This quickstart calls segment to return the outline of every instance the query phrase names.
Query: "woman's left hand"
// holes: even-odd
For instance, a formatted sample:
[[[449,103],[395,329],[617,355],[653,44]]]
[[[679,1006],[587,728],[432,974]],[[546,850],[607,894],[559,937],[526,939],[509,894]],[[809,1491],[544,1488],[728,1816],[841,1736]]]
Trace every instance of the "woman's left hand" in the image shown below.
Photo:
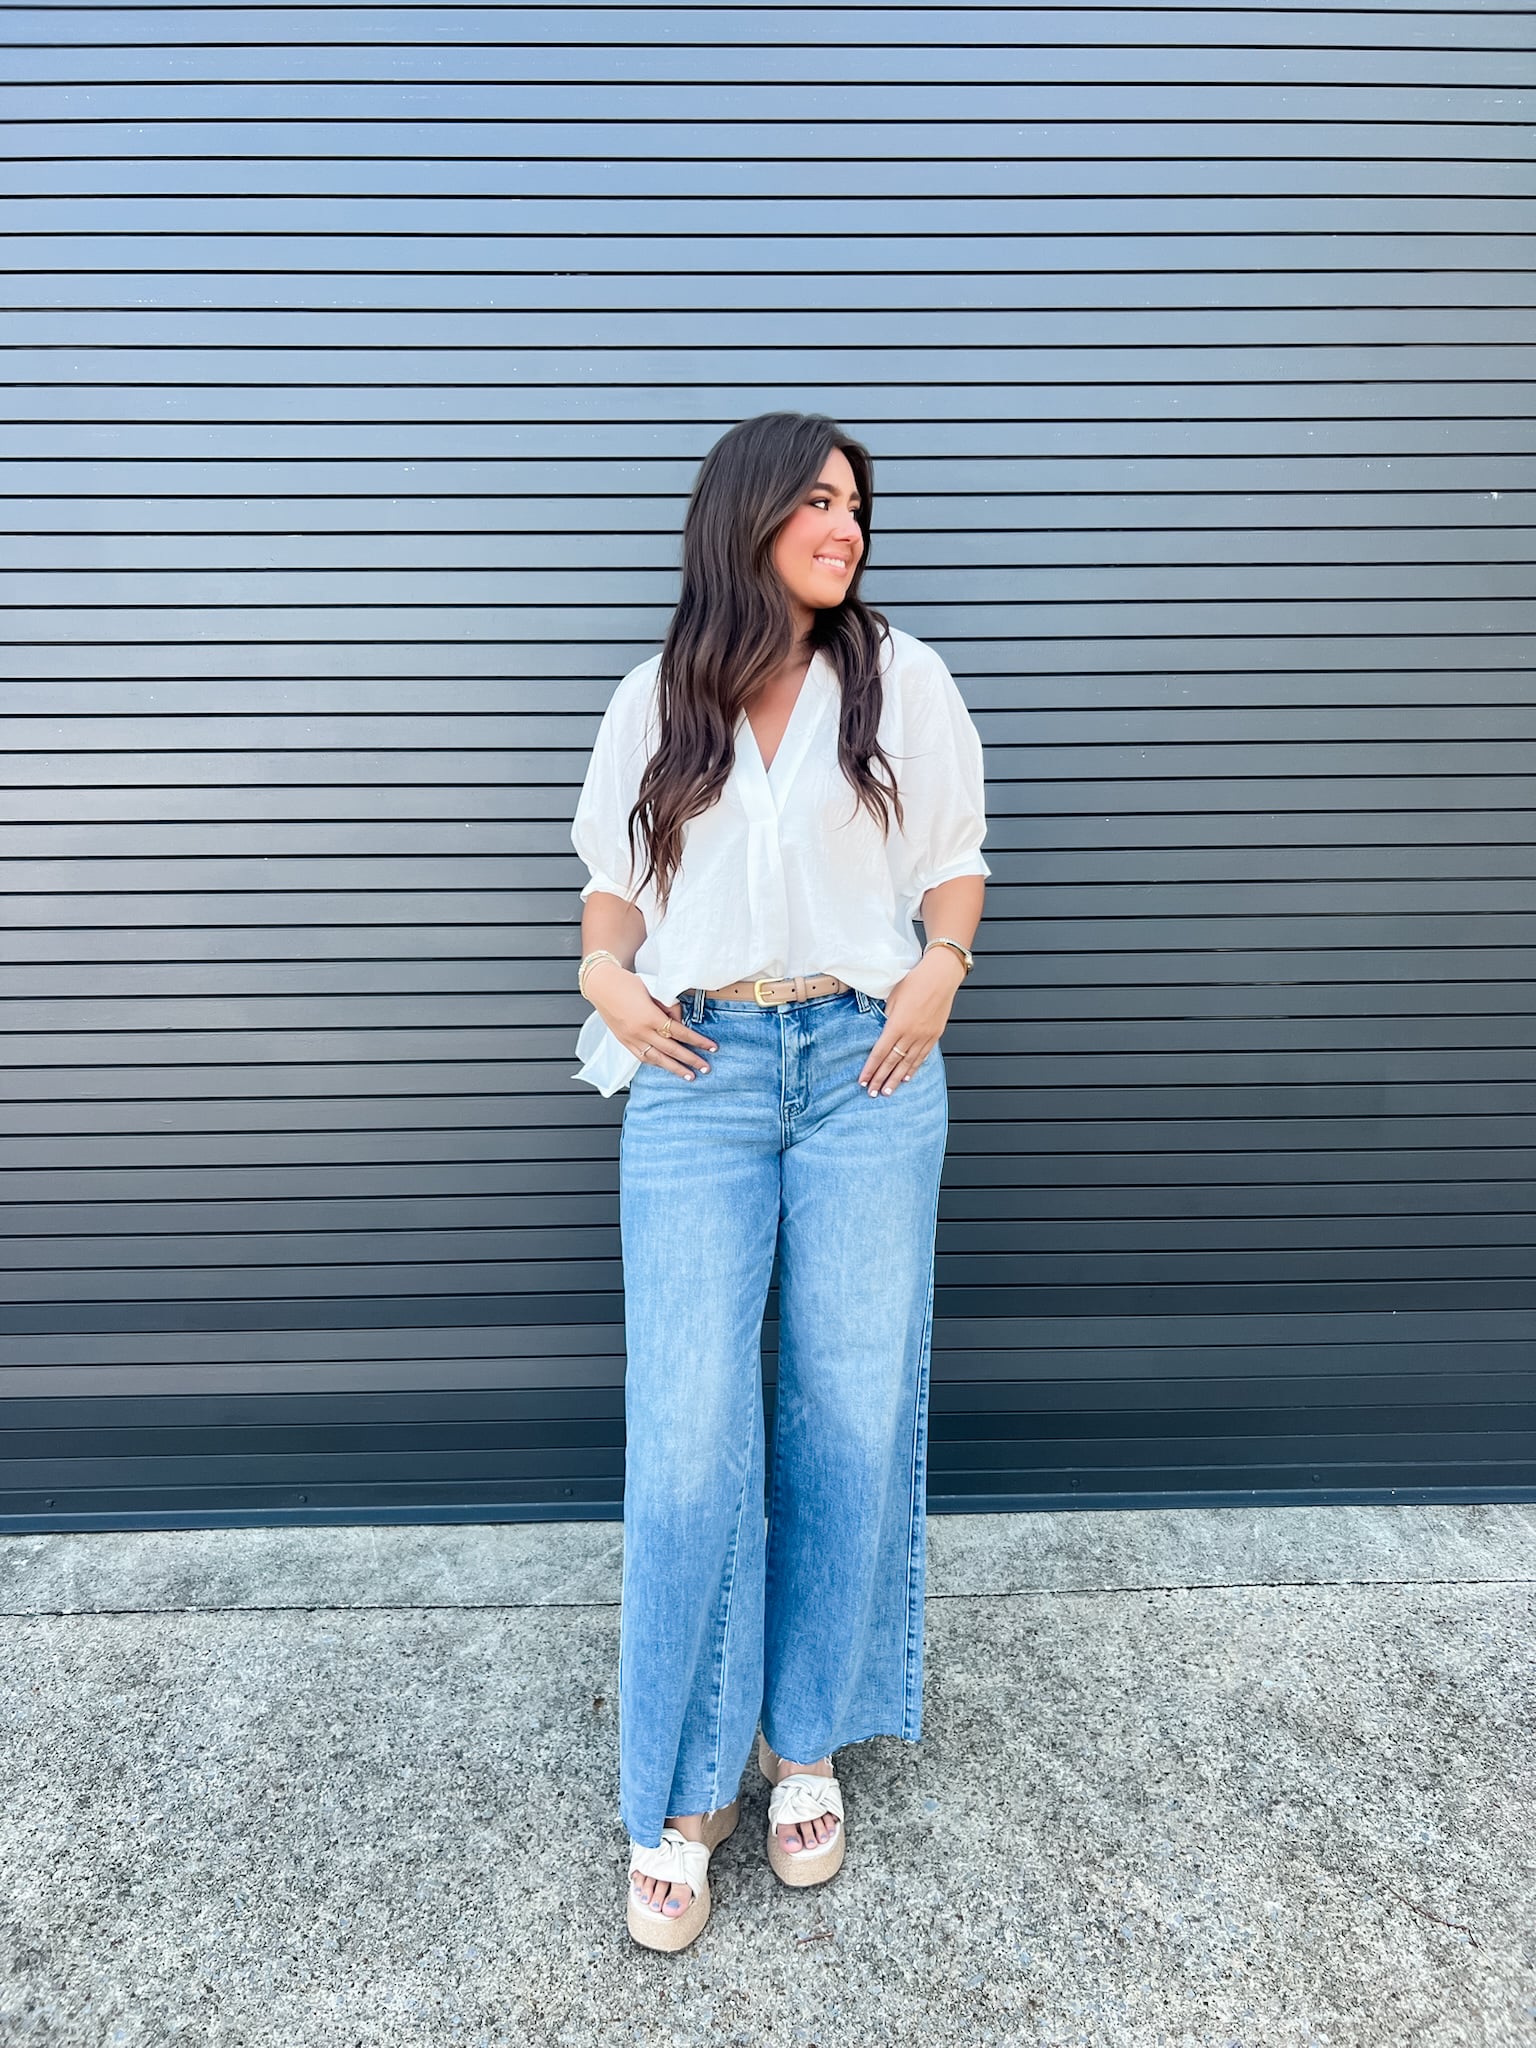
[[[857,1083],[872,1095],[892,1093],[897,1085],[909,1079],[936,1045],[946,1025],[964,969],[952,948],[933,947],[895,984],[886,999],[885,1024],[865,1062]]]

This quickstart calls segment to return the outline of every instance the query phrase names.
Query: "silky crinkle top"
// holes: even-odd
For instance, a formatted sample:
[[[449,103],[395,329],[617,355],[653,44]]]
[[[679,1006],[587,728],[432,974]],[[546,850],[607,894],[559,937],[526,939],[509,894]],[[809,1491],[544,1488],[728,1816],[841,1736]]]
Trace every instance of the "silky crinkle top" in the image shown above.
[[[922,954],[912,920],[926,890],[958,876],[991,874],[980,848],[986,832],[982,746],[974,724],[944,660],[922,641],[896,628],[882,646],[883,704],[878,733],[901,791],[905,825],[885,838],[837,764],[840,685],[829,657],[816,652],[771,765],[766,769],[745,711],[735,727],[735,760],[719,800],[684,826],[682,859],[664,916],[651,879],[635,900],[647,928],[633,967],[653,997],[667,1005],[690,987],[718,987],[748,976],[830,973],[882,999]],[[572,826],[572,843],[591,875],[581,898],[600,890],[630,900],[644,853],[632,872],[626,829],[643,769],[656,745],[658,653],[629,672],[618,684],[598,732]],[[640,1064],[593,1010],[576,1043],[580,1078],[608,1096],[627,1085]]]

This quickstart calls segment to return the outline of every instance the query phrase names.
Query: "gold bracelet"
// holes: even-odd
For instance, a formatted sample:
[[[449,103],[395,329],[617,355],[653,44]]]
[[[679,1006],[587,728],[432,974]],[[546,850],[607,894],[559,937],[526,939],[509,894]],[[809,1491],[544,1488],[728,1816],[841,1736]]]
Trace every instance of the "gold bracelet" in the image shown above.
[[[584,957],[578,968],[578,988],[583,999],[587,999],[585,984],[586,977],[591,967],[599,960],[603,958],[614,960],[615,964],[621,964],[608,949],[595,949]]]
[[[937,937],[927,941],[924,947],[924,954],[933,947],[942,945],[955,951],[962,960],[964,970],[962,979],[969,975],[974,965],[973,956],[969,948],[951,938]]]

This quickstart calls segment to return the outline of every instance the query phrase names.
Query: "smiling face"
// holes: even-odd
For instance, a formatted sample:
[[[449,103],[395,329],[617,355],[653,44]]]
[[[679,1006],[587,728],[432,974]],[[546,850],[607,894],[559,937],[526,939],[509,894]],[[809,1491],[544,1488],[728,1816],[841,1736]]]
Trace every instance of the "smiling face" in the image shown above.
[[[811,612],[842,603],[864,550],[864,537],[854,510],[861,502],[851,463],[842,451],[834,448],[823,460],[815,477],[777,535],[771,559],[794,604],[803,631],[809,629]]]

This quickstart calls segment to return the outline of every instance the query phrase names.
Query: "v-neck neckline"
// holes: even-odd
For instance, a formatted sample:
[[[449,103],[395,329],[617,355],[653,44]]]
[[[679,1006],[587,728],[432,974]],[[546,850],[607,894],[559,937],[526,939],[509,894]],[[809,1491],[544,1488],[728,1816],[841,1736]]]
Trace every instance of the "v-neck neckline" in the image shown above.
[[[750,750],[750,757],[774,796],[776,808],[780,808],[790,782],[803,759],[819,711],[825,701],[823,652],[818,648],[813,654],[770,764],[764,762],[759,744],[744,708],[740,715],[740,733]]]

